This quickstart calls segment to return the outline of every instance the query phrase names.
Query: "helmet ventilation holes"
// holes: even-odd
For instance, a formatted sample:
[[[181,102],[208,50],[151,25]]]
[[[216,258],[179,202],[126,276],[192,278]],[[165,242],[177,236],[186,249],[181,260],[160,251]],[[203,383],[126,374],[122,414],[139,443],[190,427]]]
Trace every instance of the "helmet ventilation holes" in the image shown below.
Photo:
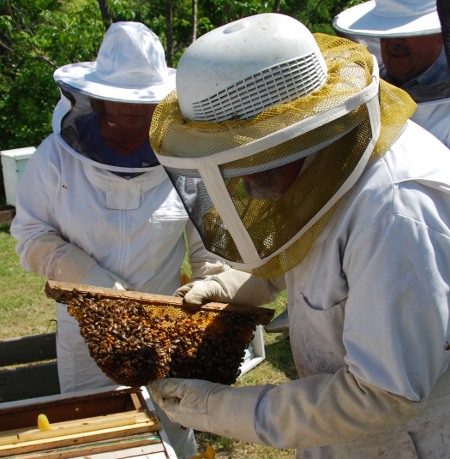
[[[236,83],[206,99],[193,103],[193,110],[195,121],[214,121],[218,122],[233,119],[248,119],[272,106],[291,101],[297,98],[305,96],[320,88],[325,82],[327,77],[326,70],[317,58],[317,54],[313,52],[306,56],[273,66]]]

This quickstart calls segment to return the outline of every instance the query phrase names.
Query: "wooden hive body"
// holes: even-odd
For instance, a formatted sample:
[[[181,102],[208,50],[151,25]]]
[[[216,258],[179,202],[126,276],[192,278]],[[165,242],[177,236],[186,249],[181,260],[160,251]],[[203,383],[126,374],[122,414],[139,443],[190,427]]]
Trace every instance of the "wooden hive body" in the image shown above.
[[[112,459],[127,457],[165,459],[175,459],[176,457],[157,416],[147,390],[119,387],[57,395],[0,404],[0,457],[13,457],[19,459],[61,459],[95,457]],[[49,422],[48,430],[40,430],[38,420],[43,414]]]

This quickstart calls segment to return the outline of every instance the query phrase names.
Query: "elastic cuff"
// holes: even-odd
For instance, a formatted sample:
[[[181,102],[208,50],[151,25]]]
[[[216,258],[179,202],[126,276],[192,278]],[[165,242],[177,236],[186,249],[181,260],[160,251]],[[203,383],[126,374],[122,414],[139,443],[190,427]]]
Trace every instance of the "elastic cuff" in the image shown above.
[[[224,389],[222,385],[218,388],[213,390],[208,399],[208,414],[211,431],[215,434],[248,442],[262,444],[256,433],[254,425],[254,415],[255,407],[260,395],[264,390],[264,386],[232,387]]]

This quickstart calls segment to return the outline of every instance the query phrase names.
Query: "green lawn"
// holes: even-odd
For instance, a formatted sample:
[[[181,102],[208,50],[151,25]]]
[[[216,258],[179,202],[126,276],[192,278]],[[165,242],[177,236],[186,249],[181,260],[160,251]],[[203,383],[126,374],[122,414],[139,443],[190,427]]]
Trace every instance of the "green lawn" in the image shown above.
[[[9,225],[0,223],[0,284],[1,288],[0,305],[0,338],[5,338],[56,331],[54,302],[46,298],[44,291],[45,279],[37,274],[26,272],[21,268],[18,257],[15,251],[15,241],[9,233]]]

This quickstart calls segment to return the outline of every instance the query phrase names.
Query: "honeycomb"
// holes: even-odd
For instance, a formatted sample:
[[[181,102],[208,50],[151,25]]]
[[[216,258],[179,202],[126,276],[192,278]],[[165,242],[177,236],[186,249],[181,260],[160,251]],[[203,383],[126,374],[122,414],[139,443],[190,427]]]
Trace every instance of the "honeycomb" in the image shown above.
[[[256,312],[233,310],[205,310],[201,308],[191,308],[149,303],[126,298],[103,298],[98,295],[73,291],[67,301],[68,311],[79,323],[81,334],[88,345],[90,354],[102,371],[118,384],[136,388],[156,379],[168,377],[197,378],[225,384],[233,384],[239,375],[239,370],[246,348],[252,339],[256,324],[260,322]]]

